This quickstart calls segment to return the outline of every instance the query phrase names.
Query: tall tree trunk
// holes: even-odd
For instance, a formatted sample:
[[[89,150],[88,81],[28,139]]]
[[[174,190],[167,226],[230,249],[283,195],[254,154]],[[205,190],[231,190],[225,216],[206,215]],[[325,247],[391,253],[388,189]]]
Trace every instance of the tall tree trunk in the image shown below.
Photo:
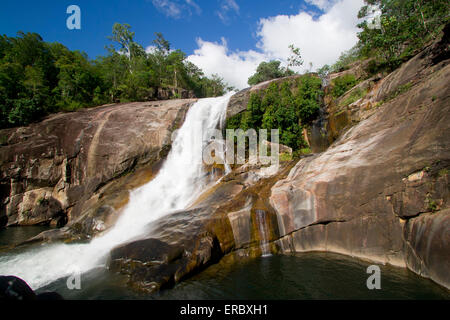
[[[174,82],[175,88],[178,88],[177,79],[177,70],[175,66],[174,71]]]

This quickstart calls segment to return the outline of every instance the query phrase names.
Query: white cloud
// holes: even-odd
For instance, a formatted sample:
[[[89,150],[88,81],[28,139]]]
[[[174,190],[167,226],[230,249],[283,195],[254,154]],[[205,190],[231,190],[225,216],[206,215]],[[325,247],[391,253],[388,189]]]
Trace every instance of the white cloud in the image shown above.
[[[188,5],[192,7],[193,7],[193,8],[199,16],[202,12],[202,11],[199,5],[197,4],[192,0],[185,0]]]
[[[335,3],[336,5],[337,0],[304,0],[308,3],[317,7],[322,10],[327,10],[333,6]]]
[[[300,49],[306,68],[309,63],[313,63],[313,69],[318,68],[326,64],[333,64],[342,52],[351,48],[357,41],[357,13],[363,4],[363,0],[340,0],[319,17],[315,18],[312,13],[302,12],[296,15],[281,15],[260,20],[257,34],[258,42],[256,46],[260,52],[255,50],[234,52],[229,50],[225,40],[220,43],[207,42],[200,39],[197,40],[198,48],[188,59],[200,67],[208,76],[216,72],[229,83],[241,89],[247,86],[247,80],[255,71],[260,62],[274,59],[281,60],[285,65],[290,52],[289,45],[293,44]],[[322,0],[309,0],[318,4],[322,4]],[[301,71],[307,68],[297,70]]]
[[[248,51],[229,52],[227,42],[222,37],[222,43],[217,43],[204,41],[201,39],[197,39],[198,48],[193,55],[189,56],[188,60],[195,64],[203,70],[208,77],[216,73],[225,79],[225,81],[231,85],[241,89],[247,87],[247,81],[249,76],[253,74],[259,64],[266,59],[265,55],[252,50]]]
[[[229,22],[229,12],[234,12],[239,15],[240,8],[237,3],[233,0],[223,0],[221,1],[220,10],[215,12],[216,13],[223,23],[228,24]]]
[[[156,48],[157,49],[155,45],[150,45],[145,48],[145,52],[148,54],[152,54],[156,52]]]
[[[257,45],[260,50],[270,57],[278,58],[285,62],[290,53],[289,44],[293,44],[300,49],[305,64],[313,63],[314,67],[320,67],[324,65],[333,63],[343,51],[350,49],[357,41],[357,26],[358,21],[357,14],[363,4],[363,0],[342,0],[329,9],[326,13],[315,19],[308,13],[302,12],[297,15],[291,16],[280,15],[278,16],[260,20],[260,28],[258,32],[259,41]]]
[[[169,17],[176,18],[177,18],[181,15],[181,10],[178,4],[169,0],[152,0],[153,5],[160,11],[162,12]]]
[[[177,19],[181,17],[183,13],[187,13],[189,16],[192,15],[191,9],[194,9],[197,15],[201,15],[202,11],[198,4],[192,0],[185,0],[181,3],[180,0],[151,0],[153,4],[159,11],[163,13],[167,16],[172,18]]]

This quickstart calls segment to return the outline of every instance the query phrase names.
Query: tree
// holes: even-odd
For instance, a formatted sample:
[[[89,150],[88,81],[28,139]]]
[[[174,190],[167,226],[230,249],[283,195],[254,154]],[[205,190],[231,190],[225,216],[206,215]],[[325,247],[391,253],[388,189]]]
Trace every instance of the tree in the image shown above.
[[[280,61],[272,60],[272,61],[260,63],[257,69],[255,74],[248,79],[248,85],[255,85],[262,82],[291,75],[294,75],[293,71],[288,69],[284,69],[280,67],[281,63]]]
[[[308,125],[316,118],[320,107],[321,83],[321,79],[313,75],[305,75],[293,81],[273,82],[265,89],[261,92],[251,94],[245,111],[230,118],[227,122],[227,128],[232,129],[236,129],[240,128],[244,130],[251,128],[256,130],[261,129],[278,129],[280,133],[280,142],[291,147],[296,150],[306,145],[302,135],[303,126]]]
[[[156,39],[152,41],[155,44],[157,52],[160,52],[162,55],[167,56],[170,51],[170,42],[164,38],[163,34],[159,32],[157,32],[156,34],[155,32]]]
[[[300,54],[300,49],[291,44],[289,47],[291,51],[291,54],[289,58],[288,59],[288,67],[298,67],[302,66],[304,62],[302,59],[301,52]]]
[[[164,81],[167,80],[167,63],[166,61],[170,51],[170,42],[165,39],[162,33],[155,33],[156,39],[152,41],[155,46],[154,52],[150,56],[151,61],[152,59],[153,73],[157,80],[156,82],[159,87],[164,86]]]
[[[126,55],[130,60],[132,59],[134,38],[135,33],[130,31],[131,27],[129,24],[122,24],[116,23],[113,25],[112,36],[108,37],[111,41],[118,43],[120,47],[119,52]]]
[[[186,57],[185,53],[180,50],[177,50],[172,52],[167,56],[167,60],[168,68],[169,72],[173,74],[173,85],[176,89],[178,87],[179,79],[182,75],[184,67],[183,63],[186,58]]]
[[[331,70],[331,67],[327,64],[325,64],[325,65],[318,69],[317,72],[319,76],[321,79],[325,79],[327,77]]]
[[[435,0],[431,1],[417,0],[365,0],[365,4],[359,12],[358,18],[365,20],[357,26],[362,30],[358,35],[360,40],[361,52],[363,55],[375,57],[378,63],[386,65],[389,69],[394,69],[404,61],[410,58],[416,51],[424,46],[426,42],[433,38],[441,31],[443,26],[449,21],[449,16],[450,8],[447,0]],[[371,8],[377,7],[380,13],[380,24],[379,28],[374,28],[367,19],[371,17]]]
[[[171,50],[170,43],[158,32],[154,41],[155,49],[147,54],[142,46],[134,41],[134,33],[129,25],[115,23],[112,30],[112,36],[108,37],[112,42],[107,48],[107,54],[92,61],[85,53],[70,50],[60,43],[47,43],[36,33],[18,33],[17,37],[0,36],[0,128],[22,125],[39,120],[49,113],[61,111],[74,111],[78,109],[110,102],[129,101],[145,101],[153,99],[159,87],[173,87],[193,91],[198,98],[222,95],[230,88],[220,76],[214,75],[210,78],[206,77],[201,69],[186,60],[186,54],[180,50]]]

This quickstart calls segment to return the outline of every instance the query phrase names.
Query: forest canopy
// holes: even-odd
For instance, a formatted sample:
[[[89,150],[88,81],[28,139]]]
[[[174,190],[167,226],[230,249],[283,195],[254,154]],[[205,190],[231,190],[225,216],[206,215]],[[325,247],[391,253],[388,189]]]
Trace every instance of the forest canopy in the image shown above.
[[[134,41],[134,34],[128,24],[114,24],[107,48],[107,54],[91,61],[85,53],[70,50],[60,43],[46,43],[39,34],[19,32],[16,37],[0,36],[0,128],[25,125],[38,120],[51,113],[62,111],[73,111],[80,108],[94,106],[108,103],[152,100],[158,97],[158,90],[174,91],[173,98],[180,98],[179,93],[184,90],[192,93],[198,98],[223,95],[229,88],[219,76],[215,75],[209,78],[195,65],[186,60],[186,54],[180,50],[174,50],[161,33],[156,33],[152,52],[146,52],[142,46]]]

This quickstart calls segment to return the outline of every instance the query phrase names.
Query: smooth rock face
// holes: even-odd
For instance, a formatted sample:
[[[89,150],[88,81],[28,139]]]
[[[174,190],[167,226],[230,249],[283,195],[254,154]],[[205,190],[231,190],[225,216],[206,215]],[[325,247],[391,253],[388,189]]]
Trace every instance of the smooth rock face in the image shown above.
[[[450,79],[450,66],[447,61],[433,59],[435,50],[432,46],[427,53],[419,55],[385,79],[378,79],[374,85],[367,83],[371,91],[367,97],[351,105],[350,122],[335,132],[337,140],[325,151],[282,166],[278,171],[246,164],[236,168],[208,190],[187,210],[172,213],[148,225],[148,235],[119,247],[111,252],[110,267],[129,276],[132,287],[151,292],[173,284],[213,263],[225,255],[234,260],[263,254],[262,241],[266,239],[268,251],[275,252],[331,251],[391,264],[406,267],[449,288],[448,272],[450,247],[449,234],[449,173],[450,163],[450,106],[448,86]],[[231,99],[227,115],[232,116],[245,110],[250,93],[269,84],[243,90]],[[410,82],[412,73],[414,81],[409,90],[379,105],[376,96],[390,97],[399,87]],[[260,217],[264,217],[262,229]],[[389,91],[381,95],[380,90]],[[263,228],[267,234],[260,234]]]
[[[192,206],[186,210],[171,213],[151,223],[147,228],[148,237],[131,241],[112,250],[109,263],[110,268],[128,276],[130,286],[146,292],[153,292],[172,285],[214,263],[219,261],[224,255],[243,249],[247,252],[251,251],[254,255],[262,253],[259,245],[261,237],[259,233],[259,226],[255,225],[255,210],[267,209],[266,218],[266,224],[272,231],[269,235],[269,241],[278,239],[278,235],[273,232],[276,228],[276,218],[274,212],[270,212],[261,201],[260,195],[269,193],[271,187],[279,177],[284,177],[291,166],[285,165],[270,175],[264,174],[260,167],[241,166],[226,176],[218,183],[206,190]]]
[[[384,79],[373,94],[384,101],[377,109],[346,132],[324,152],[313,157],[301,160],[292,170],[287,178],[278,182],[272,189],[270,201],[278,216],[279,228],[282,238],[279,242],[285,251],[308,251],[315,250],[332,251],[406,267],[450,288],[450,279],[448,275],[450,259],[449,223],[450,215],[449,208],[450,128],[450,97],[449,93],[450,73],[449,59],[435,63],[435,45],[430,47]],[[394,95],[398,88],[409,83],[410,90]]]
[[[404,236],[405,242],[404,246],[405,252],[405,258],[408,268],[425,277],[429,277],[439,283],[444,284],[449,288],[450,278],[450,210],[449,209],[434,213],[428,213],[412,219],[407,222],[404,229]]]
[[[171,100],[154,102],[110,105],[63,114],[54,115],[43,121],[26,127],[1,130],[0,135],[7,137],[7,143],[0,147],[0,166],[1,170],[0,183],[0,225],[31,225],[52,223],[56,226],[62,226],[68,221],[73,222],[84,215],[102,196],[100,189],[107,189],[110,184],[125,174],[144,165],[151,166],[166,156],[170,148],[172,131],[182,123],[189,106],[196,100]],[[107,205],[101,209],[105,212],[109,210],[117,210],[118,203],[115,208]],[[102,229],[102,225],[93,224],[95,228]],[[85,203],[92,204],[88,208]]]

